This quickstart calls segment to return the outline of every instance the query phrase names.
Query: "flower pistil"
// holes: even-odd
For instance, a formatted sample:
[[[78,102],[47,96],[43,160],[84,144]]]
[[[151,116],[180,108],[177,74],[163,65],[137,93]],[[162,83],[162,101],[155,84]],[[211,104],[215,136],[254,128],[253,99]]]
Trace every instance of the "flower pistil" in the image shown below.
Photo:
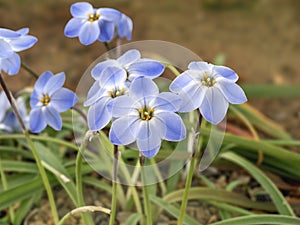
[[[40,102],[44,105],[42,106],[46,106],[50,103],[51,99],[49,95],[48,94],[44,94],[42,98],[40,98]]]
[[[145,107],[142,109],[138,109],[139,116],[141,120],[148,121],[152,119],[154,113],[154,109],[153,108],[149,108]]]
[[[90,13],[88,16],[88,21],[90,22],[94,22],[98,20],[100,16],[100,14],[96,13]]]
[[[206,72],[201,80],[202,85],[209,87],[212,87],[216,82],[217,81],[213,78],[215,77],[209,76]]]

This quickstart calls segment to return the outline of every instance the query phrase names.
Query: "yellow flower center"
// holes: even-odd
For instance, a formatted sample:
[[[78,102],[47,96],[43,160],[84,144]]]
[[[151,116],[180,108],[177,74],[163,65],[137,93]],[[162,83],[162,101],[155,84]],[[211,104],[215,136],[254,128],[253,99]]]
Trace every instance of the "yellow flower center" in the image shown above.
[[[152,119],[154,113],[154,109],[152,108],[149,109],[146,107],[142,109],[139,109],[138,111],[140,119],[145,120],[143,121],[147,121],[151,120],[151,117]]]
[[[202,85],[209,87],[212,87],[216,82],[216,80],[212,77],[205,73],[201,81]]]
[[[47,106],[50,102],[51,99],[48,94],[44,94],[42,98],[40,98],[40,102],[44,105],[42,106]]]
[[[94,14],[89,14],[88,17],[88,21],[93,22],[98,20],[100,16],[98,13],[92,13]]]
[[[125,94],[125,88],[120,88],[122,89],[117,89],[111,90],[109,91],[109,95],[113,98],[120,96]]]

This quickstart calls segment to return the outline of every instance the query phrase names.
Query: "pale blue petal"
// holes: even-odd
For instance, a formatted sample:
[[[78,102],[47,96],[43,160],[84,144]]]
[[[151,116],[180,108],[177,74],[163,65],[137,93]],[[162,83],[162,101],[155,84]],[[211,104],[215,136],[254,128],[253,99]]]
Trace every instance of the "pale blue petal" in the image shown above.
[[[87,106],[89,106],[95,103],[99,100],[104,97],[107,98],[112,98],[106,95],[105,96],[105,92],[107,92],[107,90],[103,88],[99,88],[101,87],[99,86],[98,89],[92,96],[91,93],[88,93],[88,95],[87,99],[84,103],[83,105],[86,107]],[[97,85],[93,85],[92,88],[96,87],[97,86],[99,85],[96,84],[100,84],[98,82],[96,83],[97,82],[93,83]],[[93,91],[95,90],[90,90]]]
[[[84,45],[88,45],[94,43],[98,38],[100,34],[100,30],[99,27],[98,22],[85,22],[82,26],[79,33],[79,38],[80,42]]]
[[[51,71],[47,71],[45,72],[41,75],[39,77],[34,86],[34,89],[38,95],[42,95],[43,94],[43,90],[50,78],[52,78],[54,76],[52,72]]]
[[[44,97],[43,96],[42,94],[38,93],[37,89],[34,89],[32,93],[31,92],[30,100],[30,104],[31,108],[37,107],[42,105],[41,101],[40,103],[40,98]]]
[[[170,141],[180,141],[186,138],[186,129],[184,124],[180,116],[174,113],[170,112],[161,112],[156,115],[156,117],[160,120],[161,120],[165,127],[163,130],[165,130],[165,132],[161,139],[164,139]]]
[[[18,73],[21,65],[21,61],[20,57],[17,53],[13,53],[11,57],[4,59],[0,59],[0,71],[2,70],[8,74],[9,75],[14,75]]]
[[[46,120],[46,122],[49,126],[58,131],[62,129],[62,120],[60,115],[59,112],[57,112],[55,108],[49,105],[45,107],[42,107],[42,112],[43,116]]]
[[[21,34],[17,32],[7,29],[3,28],[0,28],[0,37],[2,38],[6,38],[8,39],[13,38],[17,38],[21,36]]]
[[[57,91],[57,90],[61,89],[65,81],[65,74],[66,73],[62,72],[51,77],[46,84],[43,89],[43,94],[48,94],[51,98],[51,95]]]
[[[173,93],[167,92],[162,92],[155,98],[153,102],[150,103],[151,107],[152,107],[155,109],[163,110],[165,111],[169,111],[173,112],[178,111],[181,106],[182,102],[182,99],[177,95]]]
[[[10,108],[10,104],[8,100],[4,91],[1,91],[0,94],[0,121],[2,121],[4,117],[7,110],[8,109]]]
[[[138,117],[134,116],[124,116],[113,121],[110,131],[109,136],[110,142],[116,145],[127,145],[135,141],[140,121]]]
[[[100,89],[100,85],[98,81],[95,81],[91,87],[90,88],[87,95],[87,99],[88,99],[95,95]]]
[[[184,90],[187,86],[192,85],[200,85],[201,83],[200,73],[198,71],[192,70],[187,70],[174,79],[172,83],[170,84],[169,88],[172,92],[179,93]]]
[[[91,74],[94,79],[98,80],[100,77],[104,69],[105,69],[110,66],[120,67],[120,64],[116,61],[118,60],[111,59],[107,59],[109,60],[106,60],[97,64],[91,71]]]
[[[13,52],[13,50],[10,45],[11,44],[9,44],[4,40],[0,39],[0,58],[7,58],[11,56],[12,56]]]
[[[71,14],[73,17],[88,18],[88,14],[93,13],[94,11],[93,7],[90,3],[84,2],[78,2],[73,4],[70,9]]]
[[[246,102],[247,100],[247,98],[243,90],[240,86],[235,83],[226,81],[227,80],[221,80],[216,84],[220,84],[216,86],[219,88],[225,97],[230,103],[235,104],[241,104]]]
[[[12,40],[10,43],[11,46],[14,51],[17,52],[25,50],[31,47],[36,43],[38,39],[35,37],[30,35],[26,35],[16,39]]]
[[[114,34],[114,32],[115,26],[113,22],[105,21],[106,20],[101,20],[99,21],[99,25],[100,33],[98,39],[102,42],[108,42],[113,38]]]
[[[22,28],[16,31],[16,32],[22,36],[27,35],[29,32],[29,28]]]
[[[122,95],[124,96],[120,96],[114,99],[108,106],[110,108],[113,117],[120,117],[126,115],[128,115],[130,111],[135,110],[133,109],[134,103],[134,101],[128,96]]]
[[[110,8],[101,8],[96,12],[99,12],[100,17],[101,21],[102,19],[108,21],[114,22],[114,23],[118,22],[121,18],[121,13],[117,10]]]
[[[131,77],[131,76],[135,78],[135,77],[144,76],[149,77],[153,79],[161,75],[163,72],[165,68],[163,64],[157,61],[148,59],[142,59],[130,64],[130,65],[128,69],[129,74],[129,80],[133,80]]]
[[[223,120],[226,114],[229,105],[228,102],[218,88],[208,88],[207,93],[206,91],[205,97],[200,107],[200,112],[205,119],[209,122],[214,123],[212,124],[217,124]]]
[[[140,78],[136,78],[131,84],[130,87],[129,94],[132,98],[137,100],[142,99],[143,99],[148,96],[155,96],[159,94],[159,90],[157,86],[151,79],[144,77],[138,77]]]
[[[111,119],[111,113],[108,111],[107,106],[109,99],[107,98],[102,98],[89,108],[87,117],[88,121],[88,126],[90,130],[95,131],[101,130],[103,128],[108,124]]]
[[[79,33],[82,26],[86,21],[82,20],[84,19],[72,18],[73,19],[69,20],[64,29],[64,33],[67,37],[71,38],[79,36]]]
[[[199,108],[203,101],[205,94],[209,87],[203,86],[201,84],[197,85],[193,84],[184,88],[179,94],[182,100],[182,104],[180,109],[177,111],[182,112],[190,112],[196,109],[197,108]]]
[[[62,88],[56,92],[51,96],[51,100],[49,104],[50,105],[54,107],[56,111],[61,112],[63,112],[69,109],[74,106],[77,102],[77,98],[76,94],[72,91],[65,88]]]
[[[136,61],[140,59],[141,57],[141,55],[139,51],[135,49],[131,49],[133,50],[129,50],[126,52],[116,60],[123,66],[126,67]]]
[[[225,78],[235,82],[238,80],[238,75],[231,69],[227,67],[223,66],[214,66],[214,69],[213,70],[218,74]]]
[[[45,129],[47,125],[45,116],[44,115],[42,112],[42,108],[35,108],[30,111],[30,119],[29,117],[30,123],[30,130],[34,133],[38,133]]]
[[[118,36],[121,38],[127,37],[127,40],[131,40],[133,27],[133,23],[131,19],[124,14],[122,14],[122,16],[118,24],[117,28],[118,32]]]
[[[212,70],[214,66],[215,65],[205,62],[191,62],[188,66],[189,69],[194,70],[199,70],[208,71],[206,72],[212,71]]]
[[[161,132],[157,123],[154,123],[157,121],[152,121],[152,123],[151,120],[147,122],[145,121],[140,122],[142,125],[139,130],[139,135],[137,139],[137,144],[139,151],[140,149],[141,154],[148,158],[151,158],[155,156],[158,152],[160,148],[161,144]]]
[[[104,69],[102,74],[99,79],[99,80],[101,87],[108,88],[113,88],[124,85],[125,80],[127,75],[125,70],[121,68],[112,66],[110,66],[105,69]]]

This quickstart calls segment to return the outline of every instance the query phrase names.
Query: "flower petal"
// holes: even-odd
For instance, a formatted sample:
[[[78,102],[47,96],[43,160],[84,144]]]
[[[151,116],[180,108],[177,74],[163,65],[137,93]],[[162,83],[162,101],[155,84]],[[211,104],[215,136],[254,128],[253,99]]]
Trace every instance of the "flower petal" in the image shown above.
[[[130,88],[130,92],[129,90],[130,95],[133,99],[138,100],[144,98],[148,96],[154,96],[159,94],[159,90],[157,86],[151,79],[144,77],[140,77],[138,78],[137,78],[131,83]]]
[[[13,53],[9,58],[4,59],[0,59],[0,71],[2,70],[8,74],[9,75],[13,75],[17,74],[19,70],[21,65],[21,61],[20,57],[17,53]]]
[[[62,120],[60,115],[58,111],[53,107],[49,105],[45,107],[42,107],[42,113],[45,119],[47,124],[57,131],[62,129]]]
[[[128,96],[123,95],[125,96],[120,96],[114,99],[114,101],[110,101],[112,102],[108,105],[109,110],[110,109],[112,113],[113,118],[114,117],[121,117],[125,115],[128,115],[131,110],[133,109],[134,101]]]
[[[0,39],[0,50],[1,48],[0,54],[0,58],[7,58],[11,56],[12,56],[13,52],[13,50],[10,45],[11,44],[9,44],[4,40]]]
[[[75,3],[71,6],[70,11],[72,16],[75,17],[88,18],[88,14],[94,12],[93,7],[90,3],[84,2],[77,2],[79,3]]]
[[[138,147],[141,152],[141,154],[148,158],[151,158],[155,156],[158,152],[160,148],[161,144],[161,132],[159,124],[154,120],[149,120],[151,121],[142,121],[141,124],[140,128],[138,133],[137,144]]]
[[[61,88],[61,89],[54,93],[51,97],[51,99],[49,105],[53,106],[58,112],[63,112],[69,109],[74,106],[77,102],[77,98],[76,94],[72,91],[65,88]]]
[[[182,102],[182,99],[177,95],[173,93],[167,92],[162,92],[150,103],[151,107],[155,108],[156,109],[173,112],[177,111],[181,106]]]
[[[118,67],[110,66],[105,69],[99,79],[99,80],[101,87],[105,88],[106,89],[114,88],[119,86],[123,86],[125,82],[126,78],[126,71],[123,69]]]
[[[226,114],[229,105],[228,102],[223,95],[221,91],[217,88],[208,88],[202,103],[200,107],[200,112],[205,119],[209,122],[214,123],[212,124],[217,124],[223,120]]]
[[[107,104],[109,100],[109,98],[102,98],[89,108],[87,117],[88,121],[88,126],[90,130],[95,131],[101,130],[103,128],[108,124],[111,119],[111,114],[108,110],[107,108]]]
[[[122,14],[122,16],[117,26],[118,35],[121,39],[122,38],[126,37],[128,39],[126,40],[131,40],[133,27],[133,23],[131,19],[124,14]]]
[[[0,94],[0,110],[1,108],[0,113],[0,121],[2,121],[5,115],[6,111],[10,108],[10,104],[8,100],[4,91],[1,91]]]
[[[235,104],[241,104],[246,102],[247,100],[247,98],[243,90],[240,86],[235,83],[226,81],[227,80],[221,80],[216,84],[218,84],[217,87],[219,87],[219,88],[225,97],[230,103]]]
[[[194,70],[203,70],[208,72],[213,70],[214,65],[206,62],[191,62],[188,66],[189,69]]]
[[[29,32],[29,28],[22,28],[16,31],[16,32],[22,36],[27,35]]]
[[[66,73],[62,72],[51,77],[43,88],[43,94],[48,94],[51,98],[51,95],[57,91],[57,90],[61,89],[65,81],[65,74]]]
[[[35,133],[38,133],[45,129],[47,125],[45,116],[44,115],[42,112],[42,108],[35,108],[30,111],[30,130]]]
[[[170,84],[169,88],[172,92],[179,93],[184,90],[187,86],[192,85],[200,85],[201,83],[201,75],[198,71],[192,70],[187,70],[174,79],[172,83]]]
[[[186,129],[184,124],[180,116],[174,113],[170,112],[161,112],[156,115],[156,117],[160,120],[161,120],[165,127],[163,130],[165,131],[164,135],[161,138],[169,141],[180,141],[186,138]]]
[[[91,74],[93,78],[97,80],[99,79],[101,74],[102,74],[103,70],[110,66],[114,66],[116,67],[120,66],[118,62],[116,62],[118,61],[113,59],[109,59],[107,60],[106,60],[97,64],[91,71]]]
[[[21,36],[21,34],[15,31],[8,29],[4,28],[0,28],[0,37],[3,38],[9,38],[7,39],[13,38],[17,38]]]
[[[93,86],[91,88],[89,93],[88,94],[87,100],[85,101],[83,105],[86,107],[87,106],[89,106],[95,103],[103,97],[107,97],[111,98],[109,96],[105,96],[105,92],[107,91],[106,89],[102,88],[99,86],[99,82],[95,82]],[[98,89],[96,91],[94,90],[92,90],[97,88],[98,85]],[[96,92],[94,93],[93,93],[94,91]],[[93,94],[92,96],[92,92]]]
[[[13,51],[17,52],[25,50],[32,47],[37,41],[38,39],[35,37],[30,35],[26,35],[18,38],[11,41],[10,44],[13,50]]]
[[[52,72],[51,71],[47,71],[45,72],[41,75],[39,77],[34,86],[34,89],[38,95],[39,95],[43,94],[43,90],[50,78],[52,78],[54,76]]]
[[[98,38],[100,34],[100,30],[99,27],[98,22],[85,22],[82,26],[79,32],[79,41],[84,45],[88,45],[94,43]]]
[[[110,8],[101,8],[98,10],[100,17],[100,19],[107,20],[105,21],[110,21],[115,23],[119,21],[121,18],[121,13],[117,10]]]
[[[131,64],[128,69],[129,74],[129,80],[132,80],[137,77],[141,76],[145,76],[149,77],[153,79],[161,75],[163,72],[165,68],[163,64],[157,61],[148,59],[141,59]]]
[[[69,20],[64,29],[64,32],[65,36],[71,38],[79,36],[79,33],[81,28],[85,22],[84,20],[76,18],[71,18],[73,19]]]
[[[38,93],[38,92],[35,88],[31,94],[30,99],[30,104],[31,108],[40,107],[42,106],[42,103],[40,101],[41,96],[42,98],[42,94]]]
[[[109,136],[110,141],[114,144],[119,145],[127,145],[135,141],[136,140],[136,136],[139,125],[139,118],[135,116],[124,116],[113,121],[110,131]]]
[[[139,51],[135,49],[130,50],[126,51],[123,55],[118,58],[117,60],[122,66],[126,67],[133,63],[134,62],[140,59],[141,57],[141,55]]]
[[[238,80],[238,75],[231,69],[227,67],[223,66],[214,66],[214,69],[213,70],[218,74],[225,78],[235,82]]]
[[[115,26],[113,22],[106,21],[104,20],[100,20],[99,23],[100,34],[98,38],[101,42],[107,42],[111,40],[113,38],[114,34]]]

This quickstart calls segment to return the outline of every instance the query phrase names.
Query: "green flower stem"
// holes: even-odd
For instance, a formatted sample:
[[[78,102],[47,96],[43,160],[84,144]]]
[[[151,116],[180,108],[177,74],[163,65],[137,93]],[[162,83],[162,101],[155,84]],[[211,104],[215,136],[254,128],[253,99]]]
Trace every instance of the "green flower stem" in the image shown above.
[[[43,166],[34,144],[31,139],[29,134],[23,122],[21,117],[15,104],[15,102],[9,90],[6,85],[1,73],[0,74],[0,83],[2,87],[2,88],[6,95],[8,100],[10,103],[13,111],[23,131],[23,133],[29,146],[31,150],[37,165],[43,182],[47,193],[48,198],[52,213],[54,224],[58,224],[59,219],[56,206],[54,199],[53,193],[45,170]]]
[[[151,204],[150,203],[148,191],[148,187],[146,183],[146,177],[145,173],[144,168],[145,157],[141,156],[140,159],[141,170],[142,182],[143,190],[144,206],[146,217],[146,224],[149,225],[153,225],[152,220]]]
[[[36,79],[40,78],[39,77],[39,75],[32,70],[32,69],[22,62],[21,65],[22,68],[24,69],[31,75]]]
[[[68,213],[59,221],[58,225],[62,225],[71,217],[79,213],[96,212],[94,211],[102,212],[108,214],[110,214],[110,210],[99,206],[82,206],[84,207],[80,207],[73,210]],[[87,225],[89,225],[88,223]]]
[[[109,225],[114,225],[115,223],[116,212],[117,204],[117,181],[118,165],[119,155],[118,146],[116,145],[114,145],[114,154],[113,167],[113,171],[112,188],[112,198],[111,209],[111,213],[110,218]]]
[[[8,186],[6,176],[2,166],[2,161],[0,157],[0,170],[1,180],[3,187],[4,190],[7,190],[8,188]],[[13,223],[15,219],[15,215],[14,210],[12,206],[10,206],[9,209],[10,221]]]
[[[199,119],[196,129],[195,134],[192,151],[192,159],[191,159],[188,173],[186,181],[184,193],[180,210],[180,213],[178,221],[178,225],[183,225],[185,215],[186,207],[187,207],[189,191],[191,186],[192,180],[196,162],[197,160],[198,148],[200,152],[201,146],[202,145],[198,146],[198,145],[200,126],[202,118],[200,114]]]
[[[82,154],[83,156],[86,144],[86,141],[85,141],[81,144],[80,149],[77,153],[76,162],[75,172],[76,182],[76,188],[77,202],[77,206],[80,207],[84,206],[85,204],[83,196],[83,192],[82,175],[82,163],[83,159]],[[93,225],[94,223],[92,218],[90,214],[84,213],[82,213],[82,217],[84,225]]]

